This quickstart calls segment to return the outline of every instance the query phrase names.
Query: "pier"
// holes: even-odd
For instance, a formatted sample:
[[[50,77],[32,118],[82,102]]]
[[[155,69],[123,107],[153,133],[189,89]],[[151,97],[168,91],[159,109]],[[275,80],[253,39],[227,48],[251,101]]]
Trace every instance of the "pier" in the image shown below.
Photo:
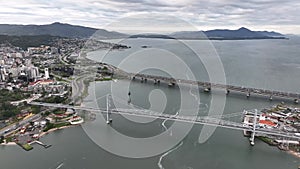
[[[42,146],[42,147],[47,148],[51,147],[53,145],[47,145],[41,142],[41,141],[36,140],[32,142],[29,144],[34,144],[35,143]]]

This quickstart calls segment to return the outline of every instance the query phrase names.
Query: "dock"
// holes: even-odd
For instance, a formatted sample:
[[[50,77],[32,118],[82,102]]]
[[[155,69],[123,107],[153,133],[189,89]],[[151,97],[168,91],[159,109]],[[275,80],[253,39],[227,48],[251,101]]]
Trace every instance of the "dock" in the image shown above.
[[[32,142],[29,144],[34,144],[35,143],[44,147],[44,148],[48,148],[52,146],[53,145],[47,145],[41,142],[41,141],[36,140]]]

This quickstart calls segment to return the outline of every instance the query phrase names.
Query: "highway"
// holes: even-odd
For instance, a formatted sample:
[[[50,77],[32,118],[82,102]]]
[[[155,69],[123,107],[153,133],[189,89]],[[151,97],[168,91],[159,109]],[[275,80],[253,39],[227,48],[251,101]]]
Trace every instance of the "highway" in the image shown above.
[[[6,136],[14,132],[14,130],[15,130],[20,126],[24,125],[30,122],[38,119],[41,118],[41,114],[39,113],[40,114],[36,114],[26,119],[13,124],[3,128],[0,131],[0,135]],[[7,131],[9,132],[4,132]]]

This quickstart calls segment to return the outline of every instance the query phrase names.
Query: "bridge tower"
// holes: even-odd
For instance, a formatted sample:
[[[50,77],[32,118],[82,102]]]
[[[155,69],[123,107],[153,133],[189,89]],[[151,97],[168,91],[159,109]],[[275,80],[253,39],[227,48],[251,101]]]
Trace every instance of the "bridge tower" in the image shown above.
[[[107,95],[106,98],[106,122],[107,124],[111,124],[112,122],[112,120],[110,116],[111,116],[111,108],[110,110],[111,102],[110,104],[111,95]]]
[[[255,133],[257,121],[257,109],[255,109],[254,117],[253,124],[253,128],[250,139],[250,143],[253,147],[255,143],[255,141],[254,143],[255,137]]]

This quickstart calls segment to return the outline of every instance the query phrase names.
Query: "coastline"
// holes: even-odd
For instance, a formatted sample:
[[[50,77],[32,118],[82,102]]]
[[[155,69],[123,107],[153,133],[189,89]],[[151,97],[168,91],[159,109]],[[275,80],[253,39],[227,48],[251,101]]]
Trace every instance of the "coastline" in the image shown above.
[[[69,126],[65,126],[57,128],[53,128],[45,132],[42,132],[39,137],[40,138],[50,133],[55,131],[69,128],[74,127],[79,125],[67,125]]]
[[[39,137],[40,138],[41,138],[52,132],[54,132],[60,130],[69,128],[78,126],[81,124],[76,124],[78,125],[70,125],[57,128],[55,128],[51,129],[46,132],[42,132]],[[10,142],[6,143],[1,143],[0,146],[14,146],[19,145],[15,142]]]
[[[3,146],[11,146],[18,145],[14,142],[9,142],[7,143],[1,143],[0,145]]]
[[[296,152],[291,150],[288,150],[287,153],[299,159],[300,159],[300,152]]]

